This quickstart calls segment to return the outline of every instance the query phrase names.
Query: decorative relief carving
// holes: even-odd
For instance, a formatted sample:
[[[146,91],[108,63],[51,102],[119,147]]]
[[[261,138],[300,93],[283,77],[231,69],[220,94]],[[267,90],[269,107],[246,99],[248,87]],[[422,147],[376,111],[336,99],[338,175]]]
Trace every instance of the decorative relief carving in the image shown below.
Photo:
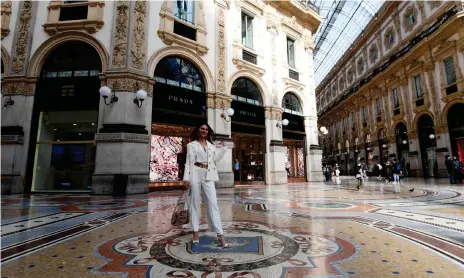
[[[9,25],[10,23],[10,21],[12,1],[2,1],[1,4],[1,39],[2,39],[8,35],[10,31]]]
[[[226,88],[225,73],[225,68],[226,70],[225,63],[226,59],[225,46],[225,20],[224,9],[219,6],[217,10],[218,32],[218,45],[217,43],[218,50],[217,54],[218,64],[217,72],[218,78],[218,93],[225,93]]]
[[[132,66],[137,69],[143,70],[143,68],[145,57],[145,30],[146,12],[147,2],[144,0],[136,0],[134,7],[134,20],[132,34],[132,44],[131,48]]]
[[[108,86],[118,92],[135,92],[140,89],[142,89],[146,91],[150,97],[153,95],[153,85],[155,82],[151,77],[138,75],[131,73],[108,72],[103,74],[100,76],[102,86]]]
[[[114,41],[113,56],[112,65],[117,68],[126,67],[126,60],[127,40],[128,36],[129,14],[129,6],[130,2],[128,1],[118,0],[116,6],[117,15],[116,16],[115,37]]]
[[[282,114],[283,112],[282,108],[278,107],[265,107],[265,118],[271,120],[279,120],[279,122],[282,118]]]
[[[32,20],[32,15],[33,1],[23,1],[22,4],[21,12],[19,16],[19,25],[17,37],[15,45],[15,51],[13,56],[12,67],[12,71],[19,74],[24,73],[25,69],[25,65],[29,41],[29,36]]]
[[[437,99],[437,95],[435,87],[434,68],[434,66],[432,62],[431,66],[426,67],[427,69],[426,71],[429,79],[430,85],[430,97],[432,101],[433,104],[434,114],[436,117],[436,125],[437,125],[441,124],[438,122],[441,117],[438,100]]]
[[[36,79],[34,78],[16,77],[5,77],[2,83],[2,93],[5,95],[34,95],[35,93]]]
[[[427,3],[430,7],[430,9],[434,9],[440,6],[442,1],[427,1]]]
[[[142,134],[130,133],[96,133],[95,136],[95,141],[99,141],[100,142],[104,141],[109,142],[107,141],[126,142],[134,142],[145,143],[150,142],[151,138],[151,135]]]
[[[217,109],[222,109],[224,110],[230,108],[232,99],[233,98],[229,95],[217,93],[207,93],[207,106],[208,108]]]

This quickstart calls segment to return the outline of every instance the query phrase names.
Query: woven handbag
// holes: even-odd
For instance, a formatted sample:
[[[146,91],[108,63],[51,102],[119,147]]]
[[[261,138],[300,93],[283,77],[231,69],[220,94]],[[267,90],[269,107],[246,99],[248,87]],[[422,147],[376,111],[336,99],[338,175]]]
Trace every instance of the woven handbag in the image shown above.
[[[189,213],[185,203],[182,198],[185,193],[185,189],[179,198],[176,206],[174,209],[171,219],[171,225],[174,226],[181,226],[189,223]]]

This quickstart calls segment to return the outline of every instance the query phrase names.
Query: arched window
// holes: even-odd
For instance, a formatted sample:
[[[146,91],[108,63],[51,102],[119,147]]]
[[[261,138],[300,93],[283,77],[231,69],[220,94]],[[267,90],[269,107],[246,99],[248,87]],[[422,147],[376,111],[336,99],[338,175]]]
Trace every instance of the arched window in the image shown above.
[[[165,57],[160,61],[156,67],[154,75],[156,82],[179,87],[200,92],[205,92],[203,79],[198,69],[190,62],[178,57]]]
[[[254,82],[246,78],[238,78],[233,84],[231,90],[232,98],[239,101],[255,105],[261,106],[263,105],[262,98],[260,91]]]
[[[283,99],[282,102],[282,106],[284,110],[284,112],[297,115],[302,115],[302,110],[301,105],[297,97],[292,93],[288,93],[286,94],[285,94]]]
[[[101,71],[101,61],[99,55],[91,45],[81,42],[70,42],[60,46],[60,47],[54,50],[47,58],[42,68],[42,72],[41,77],[45,79],[62,78],[97,76]]]

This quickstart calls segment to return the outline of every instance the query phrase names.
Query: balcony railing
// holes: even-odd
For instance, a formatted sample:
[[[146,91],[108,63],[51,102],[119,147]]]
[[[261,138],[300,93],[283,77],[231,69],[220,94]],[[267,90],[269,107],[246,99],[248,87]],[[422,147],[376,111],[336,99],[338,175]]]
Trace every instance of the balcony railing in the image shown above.
[[[289,69],[289,77],[295,80],[299,81],[299,73],[293,70]]]
[[[311,9],[317,12],[318,14],[319,12],[319,8],[312,2],[314,1],[306,0],[296,0],[307,9]]]
[[[250,52],[244,49],[243,48],[242,55],[242,59],[248,62],[252,63],[256,65],[257,63],[257,55]]]
[[[445,91],[446,89],[446,94],[449,95],[458,91],[458,88],[456,84],[453,84],[451,85],[447,87],[446,87]]]

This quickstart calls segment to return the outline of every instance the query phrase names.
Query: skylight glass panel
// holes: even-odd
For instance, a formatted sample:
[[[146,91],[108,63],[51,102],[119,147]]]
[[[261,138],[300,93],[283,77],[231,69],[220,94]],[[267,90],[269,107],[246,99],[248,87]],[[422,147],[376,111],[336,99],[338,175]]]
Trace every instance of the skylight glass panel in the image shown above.
[[[319,8],[319,12],[322,19],[321,25],[315,35],[314,68],[315,73],[314,78],[317,87],[343,55],[364,29],[369,22],[376,14],[385,1],[323,1],[317,0],[313,2]]]

